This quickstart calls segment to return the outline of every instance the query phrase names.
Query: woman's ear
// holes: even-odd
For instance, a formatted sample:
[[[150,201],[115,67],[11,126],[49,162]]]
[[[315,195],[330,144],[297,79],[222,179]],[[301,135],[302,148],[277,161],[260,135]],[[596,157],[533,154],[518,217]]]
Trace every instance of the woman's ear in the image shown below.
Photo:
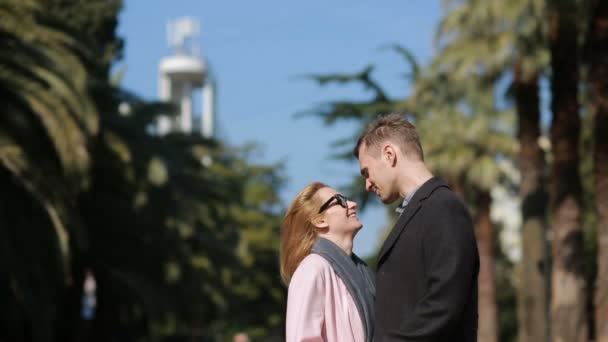
[[[312,220],[311,223],[316,227],[321,229],[328,228],[328,223],[324,216],[321,216],[317,218]]]

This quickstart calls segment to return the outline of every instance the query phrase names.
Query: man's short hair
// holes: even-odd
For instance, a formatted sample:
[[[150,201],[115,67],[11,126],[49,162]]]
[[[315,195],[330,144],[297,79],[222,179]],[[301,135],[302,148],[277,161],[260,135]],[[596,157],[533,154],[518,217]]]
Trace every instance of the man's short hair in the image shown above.
[[[414,157],[421,160],[424,160],[423,152],[415,126],[407,120],[403,114],[395,113],[379,117],[367,125],[365,130],[358,140],[353,152],[356,158],[359,159],[359,151],[362,143],[368,148],[369,154],[377,157],[380,153],[381,144],[386,141],[390,141],[398,145],[402,152],[409,157]]]

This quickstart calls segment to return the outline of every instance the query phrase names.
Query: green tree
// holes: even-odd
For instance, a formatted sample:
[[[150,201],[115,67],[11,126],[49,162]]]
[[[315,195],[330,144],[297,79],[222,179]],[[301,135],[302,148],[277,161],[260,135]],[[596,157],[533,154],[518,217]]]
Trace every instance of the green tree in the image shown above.
[[[147,133],[159,113],[170,114],[174,109],[168,104],[147,102],[113,84],[108,70],[120,53],[121,41],[115,33],[120,1],[49,1],[2,2],[0,10],[3,19],[0,25],[0,97],[6,106],[0,121],[0,181],[4,190],[0,196],[0,235],[2,239],[0,270],[0,303],[13,314],[0,317],[0,339],[20,341],[104,341],[129,338],[150,340],[203,338],[225,340],[232,331],[245,330],[260,338],[280,334],[285,292],[278,279],[277,252],[280,207],[277,194],[282,184],[281,165],[260,165],[252,162],[248,148],[241,151],[195,135],[173,134],[162,137]],[[93,320],[81,316],[84,275],[94,276],[97,284],[97,306]]]
[[[133,336],[147,336],[154,339],[200,336],[225,340],[229,331],[248,330],[255,336],[265,336],[283,322],[278,313],[282,311],[284,291],[273,276],[278,274],[276,262],[278,244],[272,244],[278,234],[278,197],[276,193],[281,183],[276,166],[251,165],[245,153],[240,153],[195,136],[176,134],[163,137],[149,135],[146,128],[154,122],[153,106],[132,97],[122,98],[121,102],[130,103],[131,111],[126,117],[116,114],[110,116],[102,130],[96,153],[96,177],[91,190],[83,196],[82,207],[91,238],[91,247],[87,254],[87,263],[96,276],[100,285],[105,284],[106,292],[99,294],[99,308],[95,323],[89,334],[94,340],[104,341],[113,338],[122,330]],[[243,305],[257,307],[259,312],[243,311]],[[116,316],[117,312],[125,312],[126,316]],[[168,112],[159,107],[158,114]]]

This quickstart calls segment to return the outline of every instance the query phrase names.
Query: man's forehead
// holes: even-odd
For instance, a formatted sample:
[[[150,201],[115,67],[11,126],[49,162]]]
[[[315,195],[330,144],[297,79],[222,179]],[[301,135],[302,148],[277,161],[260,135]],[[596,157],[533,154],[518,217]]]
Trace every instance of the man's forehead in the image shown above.
[[[359,146],[359,151],[358,155],[359,157],[359,161],[363,160],[361,159],[366,159],[369,155],[369,147],[365,144],[361,144],[360,148]]]
[[[368,157],[367,153],[362,153],[365,151],[361,150],[360,151],[358,158],[358,159],[360,170],[362,173],[364,169],[367,169],[368,165],[368,161],[369,155]]]
[[[363,142],[359,148],[359,153],[360,159],[359,157],[360,160],[362,156],[376,158],[385,147],[388,146],[394,147],[391,141],[387,140],[385,140],[377,144],[371,145],[364,144]]]
[[[366,142],[362,142],[359,147],[359,154],[363,154],[367,153],[368,149],[368,147]]]

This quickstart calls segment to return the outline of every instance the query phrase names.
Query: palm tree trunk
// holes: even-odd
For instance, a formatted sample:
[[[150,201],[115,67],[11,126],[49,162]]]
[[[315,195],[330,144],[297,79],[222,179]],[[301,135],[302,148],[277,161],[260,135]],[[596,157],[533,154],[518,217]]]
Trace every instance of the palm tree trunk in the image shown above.
[[[594,162],[595,166],[597,225],[598,259],[598,272],[595,293],[595,312],[596,342],[608,342],[608,138],[607,134],[608,130],[608,1],[602,0],[595,2],[591,27],[589,32],[590,62],[589,77],[593,110],[595,114],[594,141]]]
[[[498,331],[497,326],[496,291],[495,283],[493,233],[492,224],[490,218],[490,209],[491,199],[490,194],[486,191],[482,191],[477,195],[476,206],[477,213],[476,218],[476,230],[480,259],[480,267],[478,280],[479,290],[479,319],[478,340],[481,342],[497,342]]]
[[[524,75],[522,70],[521,63],[516,63],[514,73],[514,83],[516,106],[519,128],[518,137],[520,142],[519,165],[521,174],[520,195],[522,206],[522,258],[520,264],[520,278],[518,292],[518,324],[519,342],[542,342],[547,340],[547,309],[548,295],[545,290],[545,278],[548,267],[541,267],[548,263],[545,251],[546,213],[546,206],[548,195],[544,185],[544,174],[545,168],[544,155],[538,143],[540,135],[540,116],[538,74]]]
[[[581,205],[582,187],[579,174],[579,153],[578,148],[581,124],[578,111],[577,89],[579,84],[579,70],[577,36],[578,31],[575,16],[575,10],[562,8],[551,18],[550,37],[551,64],[553,76],[551,86],[553,119],[551,129],[551,138],[553,154],[553,161],[551,177],[551,199],[553,238],[553,256],[551,314],[552,320],[551,333],[554,342],[587,342],[588,332],[585,305],[586,307],[585,279],[583,268],[583,231],[581,215]]]

